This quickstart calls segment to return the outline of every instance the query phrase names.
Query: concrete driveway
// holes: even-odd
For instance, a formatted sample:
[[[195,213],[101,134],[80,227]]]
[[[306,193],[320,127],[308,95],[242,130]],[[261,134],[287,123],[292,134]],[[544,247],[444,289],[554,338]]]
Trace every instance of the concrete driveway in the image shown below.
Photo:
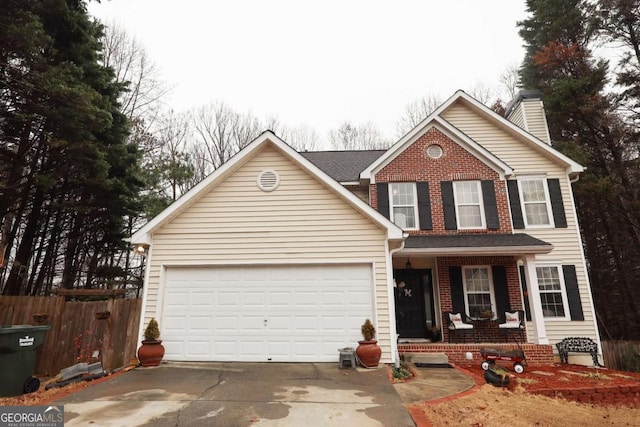
[[[339,370],[337,364],[291,363],[167,363],[155,368],[139,368],[76,393],[54,403],[65,407],[65,427],[80,426],[257,426],[415,426],[395,389],[388,379],[386,367],[376,370]]]

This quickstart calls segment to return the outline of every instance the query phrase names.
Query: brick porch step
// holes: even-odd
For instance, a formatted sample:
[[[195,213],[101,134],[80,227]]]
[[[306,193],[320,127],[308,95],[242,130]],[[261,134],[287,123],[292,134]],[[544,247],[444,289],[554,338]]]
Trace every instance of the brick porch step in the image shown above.
[[[405,353],[404,356],[406,361],[412,363],[417,366],[426,366],[424,367],[433,366],[449,366],[449,361],[448,356],[444,353]]]

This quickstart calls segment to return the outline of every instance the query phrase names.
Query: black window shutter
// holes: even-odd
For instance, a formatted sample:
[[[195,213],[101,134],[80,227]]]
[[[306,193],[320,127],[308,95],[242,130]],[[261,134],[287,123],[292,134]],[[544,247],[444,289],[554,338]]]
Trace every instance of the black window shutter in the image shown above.
[[[465,306],[463,285],[462,274],[462,270],[460,266],[449,266],[450,283],[452,306],[452,311],[455,313],[465,313]]]
[[[559,179],[548,179],[547,182],[552,210],[555,226],[557,228],[567,228],[567,223],[563,201],[561,192]]]
[[[388,183],[377,183],[376,185],[377,191],[378,211],[388,219],[390,218],[389,206],[389,202]]]
[[[492,272],[494,289],[496,305],[497,315],[501,322],[505,322],[505,312],[510,311],[511,308],[509,299],[507,277],[505,266],[492,266]]]
[[[430,199],[429,182],[417,182],[417,193],[420,230],[432,230],[433,226],[432,223],[431,206]]]
[[[574,265],[562,265],[563,273],[569,306],[571,320],[576,320],[580,321],[584,320],[584,316],[577,279],[576,269]]]
[[[445,225],[445,230],[456,230],[457,226],[454,195],[453,190],[453,182],[449,181],[441,181],[441,191],[442,195],[443,209]]]
[[[518,184],[517,180],[507,180],[507,185],[513,225],[513,229],[523,229],[525,228],[522,210],[520,200],[518,188]]]
[[[482,180],[481,183],[485,215],[488,230],[496,230],[500,228],[497,206],[494,183],[492,180]]]
[[[519,267],[520,275],[520,280],[522,289],[524,309],[525,311],[525,316],[527,321],[531,321],[531,315],[529,303],[527,283],[524,269],[524,265]]]

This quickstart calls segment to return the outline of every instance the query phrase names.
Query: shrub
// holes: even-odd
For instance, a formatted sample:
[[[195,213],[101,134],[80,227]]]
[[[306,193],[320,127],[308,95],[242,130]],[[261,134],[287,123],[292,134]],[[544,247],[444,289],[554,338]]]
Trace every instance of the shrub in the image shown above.
[[[157,321],[153,318],[152,318],[146,328],[144,334],[145,340],[158,340],[160,333]]]
[[[364,323],[361,328],[361,332],[363,336],[365,341],[372,341],[375,336],[376,330],[369,318]]]
[[[397,369],[394,365],[394,367],[392,367],[392,376],[395,381],[401,381],[406,380],[412,377],[412,374],[410,370],[403,364],[401,364]]]

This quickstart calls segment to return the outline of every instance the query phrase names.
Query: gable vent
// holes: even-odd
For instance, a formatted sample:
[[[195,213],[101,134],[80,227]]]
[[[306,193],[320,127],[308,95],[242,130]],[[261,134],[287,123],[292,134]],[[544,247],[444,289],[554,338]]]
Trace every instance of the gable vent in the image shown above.
[[[433,159],[437,159],[443,156],[443,150],[441,146],[436,144],[433,144],[428,147],[426,151],[428,156]]]
[[[266,170],[261,172],[258,176],[257,180],[257,184],[260,190],[267,192],[274,191],[279,186],[280,180],[278,173],[272,170]]]

